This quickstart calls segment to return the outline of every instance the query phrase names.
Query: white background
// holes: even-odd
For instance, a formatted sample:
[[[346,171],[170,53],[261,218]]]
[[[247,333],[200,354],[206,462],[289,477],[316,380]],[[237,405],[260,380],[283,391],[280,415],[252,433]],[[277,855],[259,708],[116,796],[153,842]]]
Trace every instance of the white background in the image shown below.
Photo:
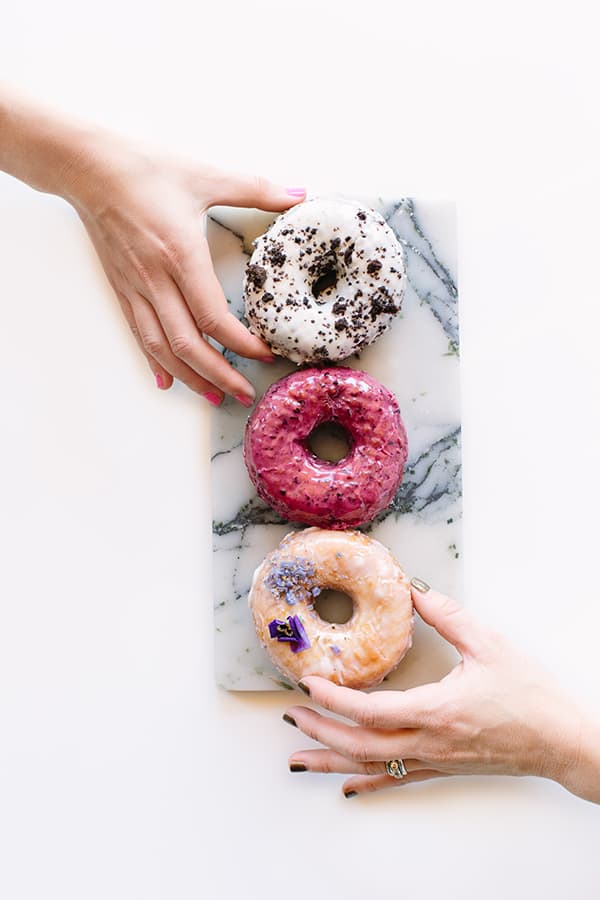
[[[542,898],[597,898],[600,810],[545,782],[528,779],[449,779],[366,798],[342,799],[338,777],[287,773],[287,754],[309,743],[280,720],[290,695],[227,696],[213,685],[211,598],[209,589],[208,410],[183,388],[159,394],[130,337],[76,215],[63,203],[0,176],[0,892],[5,899],[118,900],[346,897]],[[457,199],[459,205],[465,488],[465,603],[546,662],[576,696],[598,703],[600,603],[597,583],[600,305],[597,268],[600,145],[597,32],[588,3],[271,3],[185,2],[21,3],[3,5],[0,27],[1,75],[74,113],[203,159],[316,189],[386,191]]]

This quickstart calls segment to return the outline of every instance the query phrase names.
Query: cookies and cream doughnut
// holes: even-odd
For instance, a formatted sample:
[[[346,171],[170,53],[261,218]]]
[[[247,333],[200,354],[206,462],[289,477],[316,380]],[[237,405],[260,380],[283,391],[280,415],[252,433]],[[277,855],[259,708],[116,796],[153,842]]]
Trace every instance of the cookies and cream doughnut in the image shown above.
[[[343,532],[309,528],[286,536],[275,550],[268,555],[254,573],[249,601],[258,638],[279,670],[293,682],[309,675],[319,675],[342,685],[359,689],[374,687],[397,666],[412,644],[413,624],[413,609],[408,578],[390,551],[379,542],[359,532]],[[343,624],[322,620],[315,606],[319,595],[325,589],[342,591],[353,600],[353,615]]]
[[[397,400],[391,392],[367,373],[345,367],[300,369],[272,384],[256,406],[246,425],[244,441],[244,457],[249,475],[260,497],[289,521],[338,529],[356,527],[371,520],[391,503],[401,482],[408,451],[407,437]],[[329,462],[315,455],[307,444],[312,433],[320,424],[336,422],[347,434],[350,451],[338,462]]]
[[[378,212],[348,200],[316,198],[299,204],[279,216],[267,232],[254,242],[255,248],[246,270],[244,281],[245,314],[252,331],[268,342],[273,352],[298,363],[345,359],[371,343],[388,328],[400,310],[406,282],[406,269],[403,249],[393,231]]]

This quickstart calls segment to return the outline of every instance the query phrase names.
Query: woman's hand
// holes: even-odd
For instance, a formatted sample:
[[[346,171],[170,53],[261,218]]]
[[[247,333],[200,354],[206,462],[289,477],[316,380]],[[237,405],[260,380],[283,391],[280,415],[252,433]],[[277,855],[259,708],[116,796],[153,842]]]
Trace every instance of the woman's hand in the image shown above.
[[[155,376],[159,388],[169,388],[176,377],[217,406],[228,393],[245,406],[251,406],[255,396],[253,386],[206,340],[207,336],[241,356],[273,362],[271,351],[261,339],[252,335],[228,309],[226,299],[213,268],[203,224],[207,210],[217,204],[281,211],[304,199],[304,189],[285,189],[258,177],[234,175],[206,166],[150,157],[117,140],[102,138],[76,160],[66,177],[68,198],[79,212],[130,327]]]
[[[0,169],[42,191],[62,196],[76,208],[96,249],[128,323],[155,376],[159,388],[169,388],[176,377],[217,406],[226,392],[248,407],[256,396],[251,385],[204,337],[210,338],[241,356],[272,362],[269,346],[252,334],[230,313],[220,284],[215,275],[204,231],[204,219],[208,208],[217,204],[281,211],[303,200],[306,192],[300,188],[282,188],[258,177],[230,174],[215,168],[152,155],[107,132],[69,119],[59,112],[39,104],[10,87],[0,84]]]
[[[335,772],[354,775],[342,785],[346,797],[433,778],[469,774],[536,775],[554,779],[581,797],[600,803],[600,727],[585,718],[570,699],[562,694],[546,673],[514,649],[503,637],[481,626],[459,605],[414,579],[413,602],[422,619],[459,650],[462,660],[440,683],[427,684],[401,692],[384,691],[365,693],[334,685],[321,677],[306,677],[300,685],[317,705],[352,720],[352,726],[302,706],[291,707],[284,718],[326,748],[294,752],[289,761],[291,771]],[[386,773],[385,760],[403,759],[408,775],[396,780]]]

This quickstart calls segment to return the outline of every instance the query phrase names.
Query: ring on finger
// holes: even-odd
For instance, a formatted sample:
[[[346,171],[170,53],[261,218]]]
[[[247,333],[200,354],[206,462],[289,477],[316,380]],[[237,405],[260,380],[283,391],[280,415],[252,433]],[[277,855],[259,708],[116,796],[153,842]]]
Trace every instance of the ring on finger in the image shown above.
[[[397,759],[393,759],[385,762],[385,768],[388,775],[395,779],[403,779],[407,774],[407,770],[403,760],[401,758]]]

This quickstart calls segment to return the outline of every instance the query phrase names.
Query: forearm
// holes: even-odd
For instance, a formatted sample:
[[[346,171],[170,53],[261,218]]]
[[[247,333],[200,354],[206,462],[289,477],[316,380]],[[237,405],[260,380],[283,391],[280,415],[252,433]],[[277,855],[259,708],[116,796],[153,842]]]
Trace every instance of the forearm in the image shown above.
[[[0,85],[0,169],[40,191],[61,195],[70,200],[72,187],[78,179],[82,162],[93,139],[92,130],[87,126],[73,121],[49,108],[41,106],[10,88]]]

